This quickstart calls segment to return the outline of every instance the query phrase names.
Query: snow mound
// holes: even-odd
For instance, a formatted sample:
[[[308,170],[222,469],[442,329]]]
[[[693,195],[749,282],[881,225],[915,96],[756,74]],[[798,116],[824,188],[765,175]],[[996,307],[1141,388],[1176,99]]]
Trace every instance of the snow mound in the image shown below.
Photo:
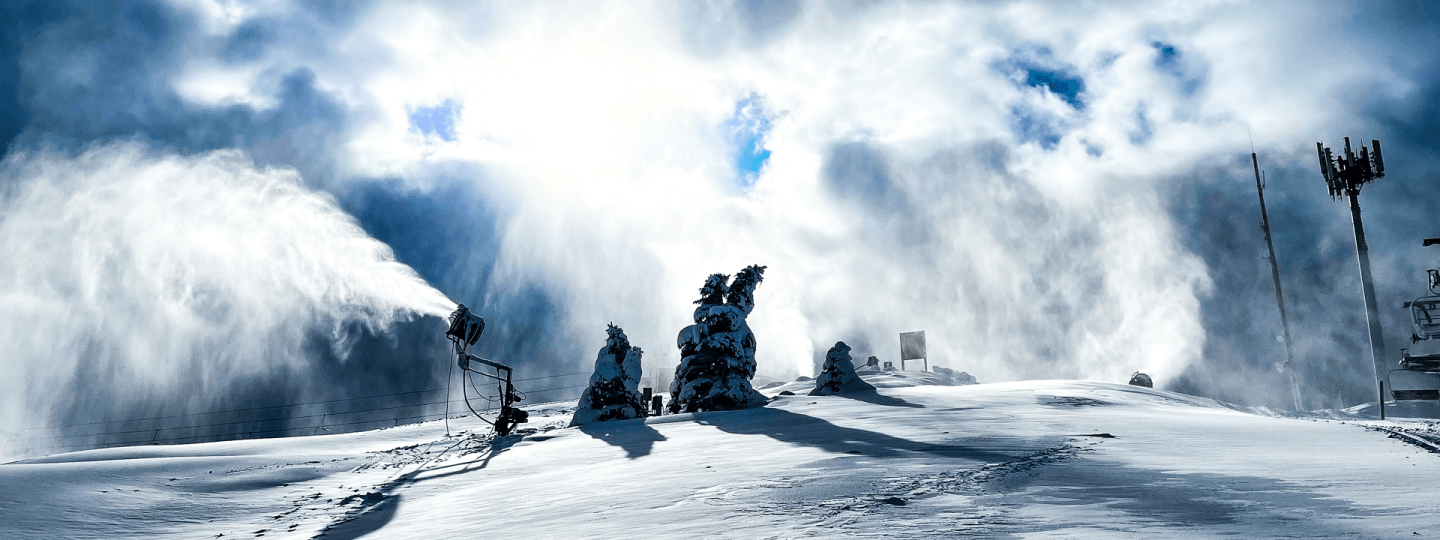
[[[878,388],[895,388],[915,386],[956,386],[972,384],[976,384],[973,378],[962,372],[955,372],[966,376],[964,378],[950,377],[943,373],[926,371],[909,371],[893,370],[891,371],[858,371],[859,376],[870,384]]]

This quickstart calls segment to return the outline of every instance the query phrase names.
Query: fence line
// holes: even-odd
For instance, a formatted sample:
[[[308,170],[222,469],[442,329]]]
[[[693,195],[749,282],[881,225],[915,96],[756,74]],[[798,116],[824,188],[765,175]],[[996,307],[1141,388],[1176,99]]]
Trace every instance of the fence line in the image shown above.
[[[444,417],[446,412],[328,424],[323,420],[330,416],[341,416],[380,411],[443,405],[447,403],[465,403],[464,398],[429,402],[295,416],[288,416],[194,425],[152,428],[16,439],[22,441],[56,441],[55,447],[75,447],[98,448],[150,443],[178,443],[183,441],[205,439],[213,441],[245,439],[255,435],[305,430],[315,430],[357,425],[390,422],[397,426],[402,422],[408,424],[417,419],[438,419]],[[138,422],[187,417],[345,402],[426,393],[446,388],[342,399],[199,413],[160,416],[147,418],[75,424],[60,427],[75,427],[126,422]],[[176,437],[159,437],[160,432],[188,430],[316,418],[322,418],[320,424],[303,426]],[[109,437],[135,434],[152,434],[149,438],[89,444],[63,443],[65,439]],[[534,394],[586,387],[589,383],[526,391]],[[577,373],[520,379],[514,382],[549,379],[587,374]],[[37,449],[51,447],[43,445],[33,445],[24,448]],[[482,412],[494,411],[493,406],[479,409]]]
[[[70,424],[55,426],[21,428],[30,431],[118,423],[137,422],[166,419],[234,413],[270,409],[275,409],[364,400],[434,392],[448,390],[443,387],[439,388],[359,397],[287,404],[242,408],[196,413],[189,413],[130,419],[112,420]],[[566,374],[527,378],[513,381],[518,382],[556,378],[587,374],[589,373],[572,373]]]

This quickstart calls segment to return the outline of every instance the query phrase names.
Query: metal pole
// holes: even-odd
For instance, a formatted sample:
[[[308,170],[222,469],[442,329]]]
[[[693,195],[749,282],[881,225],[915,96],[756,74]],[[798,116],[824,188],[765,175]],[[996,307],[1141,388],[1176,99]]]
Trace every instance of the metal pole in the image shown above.
[[[1289,376],[1295,408],[1297,412],[1303,410],[1301,397],[1294,365],[1292,340],[1288,325],[1288,319],[1284,304],[1277,259],[1275,255],[1263,192],[1264,187],[1260,175],[1257,156],[1252,151],[1252,165],[1254,169],[1257,183],[1262,220],[1262,227],[1269,255],[1278,308],[1282,322],[1283,334],[1287,355],[1285,366]]]
[[[1347,190],[1351,211],[1357,249],[1357,257],[1362,283],[1362,290],[1366,309],[1373,363],[1377,385],[1383,381],[1381,372],[1383,364],[1384,351],[1383,334],[1381,329],[1378,305],[1376,299],[1361,216],[1361,211],[1358,201],[1358,189]],[[1383,386],[1377,386],[1379,390],[1379,400],[1382,404],[1385,400]]]
[[[1385,403],[1382,396],[1380,403],[1379,401],[1379,406],[1380,420],[1385,420]],[[1379,380],[1379,391],[1383,397],[1384,392],[1384,382]]]

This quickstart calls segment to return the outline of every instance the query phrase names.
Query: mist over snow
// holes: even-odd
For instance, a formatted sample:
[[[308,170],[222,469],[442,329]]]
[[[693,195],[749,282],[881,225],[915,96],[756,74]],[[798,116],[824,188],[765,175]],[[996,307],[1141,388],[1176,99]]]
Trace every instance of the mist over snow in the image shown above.
[[[1267,197],[1307,405],[1319,408],[1374,399],[1348,209],[1327,197],[1315,164],[1314,142],[1381,139],[1389,174],[1361,195],[1390,357],[1409,341],[1400,303],[1423,293],[1423,272],[1440,258],[1418,242],[1434,235],[1440,115],[1435,11],[1423,5],[1330,2],[956,3],[908,2],[771,2],[341,3],[219,2],[19,2],[0,9],[0,138],[5,145],[0,224],[0,367],[15,375],[0,398],[0,431],[144,415],[424,389],[445,381],[448,365],[436,318],[458,300],[490,323],[475,351],[533,377],[589,372],[599,324],[613,321],[643,350],[646,381],[679,363],[675,340],[707,275],[755,263],[769,267],[751,317],[760,376],[815,376],[830,344],[844,340],[857,358],[898,359],[899,332],[925,330],[931,364],[966,371],[986,382],[1052,377],[1124,382],[1137,369],[1153,376],[1158,387],[1250,405],[1288,406],[1283,355],[1248,156],[1252,140],[1268,179]],[[574,398],[580,388],[561,388],[538,399]],[[544,389],[584,383],[572,378],[545,381]]]

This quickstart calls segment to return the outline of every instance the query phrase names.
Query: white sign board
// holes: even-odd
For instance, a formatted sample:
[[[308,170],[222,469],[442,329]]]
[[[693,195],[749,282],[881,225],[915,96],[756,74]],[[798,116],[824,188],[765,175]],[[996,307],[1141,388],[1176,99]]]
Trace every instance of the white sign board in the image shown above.
[[[923,330],[918,332],[900,333],[901,349],[901,360],[923,359],[927,358],[925,334]]]

